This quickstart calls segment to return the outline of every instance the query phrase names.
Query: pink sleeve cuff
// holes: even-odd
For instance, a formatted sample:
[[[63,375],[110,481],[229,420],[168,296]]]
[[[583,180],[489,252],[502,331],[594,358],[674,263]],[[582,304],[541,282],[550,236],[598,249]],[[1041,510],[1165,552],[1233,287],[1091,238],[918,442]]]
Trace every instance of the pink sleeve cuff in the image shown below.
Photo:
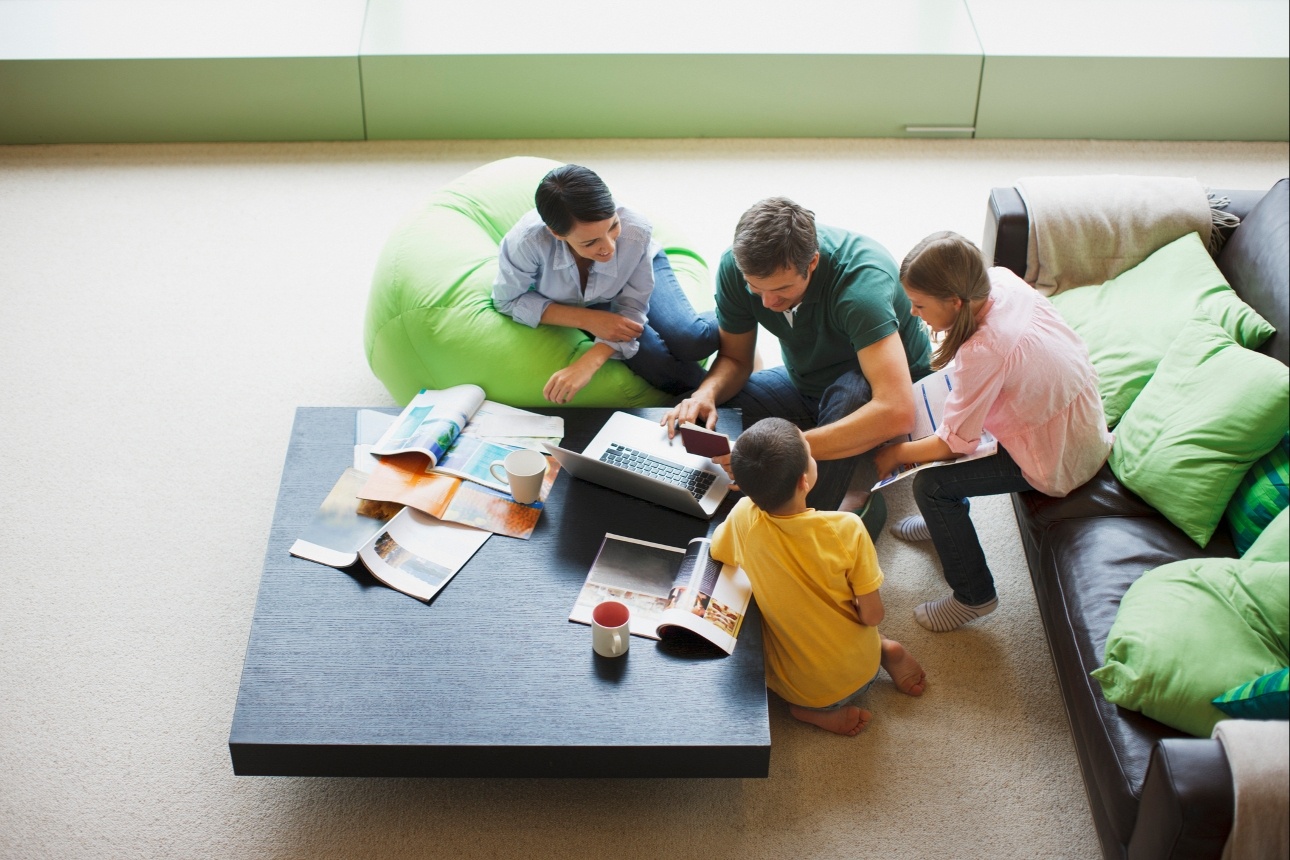
[[[969,441],[957,435],[945,424],[936,429],[936,435],[944,441],[956,455],[965,455],[975,452],[980,444],[980,438]]]

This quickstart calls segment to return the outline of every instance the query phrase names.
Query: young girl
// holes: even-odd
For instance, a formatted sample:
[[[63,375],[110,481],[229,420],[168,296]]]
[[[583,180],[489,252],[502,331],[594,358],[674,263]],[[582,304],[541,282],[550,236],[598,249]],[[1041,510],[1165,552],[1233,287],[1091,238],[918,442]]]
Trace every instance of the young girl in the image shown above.
[[[1046,299],[1006,268],[987,268],[979,248],[957,234],[942,231],[923,240],[904,259],[898,275],[917,315],[944,338],[932,360],[936,370],[955,360],[955,388],[946,401],[942,424],[932,436],[879,449],[875,458],[880,476],[890,474],[897,466],[952,459],[975,450],[984,429],[1000,442],[996,456],[921,471],[914,479],[913,494],[922,516],[908,518],[890,528],[898,538],[932,539],[953,594],[918,606],[914,617],[926,629],[944,633],[991,612],[998,606],[994,582],[969,515],[969,497],[1032,490],[1060,497],[1092,478],[1108,457],[1112,443],[1087,348]]]
[[[631,209],[617,206],[604,182],[588,168],[570,164],[552,169],[540,183],[535,195],[536,209],[523,217],[502,239],[493,297],[495,307],[516,321],[534,327],[543,324],[577,328],[595,336],[595,345],[571,364],[550,376],[542,395],[552,403],[568,403],[610,358],[625,360],[628,367],[652,385],[674,396],[693,390],[703,380],[704,370],[696,363],[717,350],[719,334],[714,313],[696,314],[683,292],[663,250],[652,240],[650,222]]]

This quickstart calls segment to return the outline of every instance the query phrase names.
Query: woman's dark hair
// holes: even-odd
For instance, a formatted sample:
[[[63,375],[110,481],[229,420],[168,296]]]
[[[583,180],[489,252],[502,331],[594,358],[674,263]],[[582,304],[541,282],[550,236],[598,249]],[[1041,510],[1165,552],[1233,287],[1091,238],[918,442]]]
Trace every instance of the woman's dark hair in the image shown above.
[[[599,222],[615,217],[616,207],[609,189],[597,174],[587,168],[573,164],[566,164],[551,170],[540,183],[535,194],[535,204],[541,219],[554,234],[563,238],[571,232],[576,222]]]

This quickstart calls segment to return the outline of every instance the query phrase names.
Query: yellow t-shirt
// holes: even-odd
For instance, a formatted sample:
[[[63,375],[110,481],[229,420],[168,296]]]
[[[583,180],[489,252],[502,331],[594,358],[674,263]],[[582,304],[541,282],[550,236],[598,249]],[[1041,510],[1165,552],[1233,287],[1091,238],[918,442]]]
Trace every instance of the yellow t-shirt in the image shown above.
[[[719,560],[740,565],[748,575],[762,618],[767,686],[789,702],[808,707],[825,707],[842,699],[875,677],[880,663],[880,638],[877,628],[861,624],[852,598],[878,590],[883,580],[873,544],[860,518],[850,512],[810,510],[783,518],[767,514],[745,497],[738,501],[727,520],[714,532],[710,555]]]

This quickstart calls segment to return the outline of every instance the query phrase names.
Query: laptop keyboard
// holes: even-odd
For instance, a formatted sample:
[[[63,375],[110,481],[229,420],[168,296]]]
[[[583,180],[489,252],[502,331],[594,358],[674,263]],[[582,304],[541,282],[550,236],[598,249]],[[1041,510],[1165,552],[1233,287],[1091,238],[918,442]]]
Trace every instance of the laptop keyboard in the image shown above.
[[[705,471],[681,466],[652,456],[636,449],[626,447],[617,443],[611,443],[599,459],[603,462],[682,487],[692,494],[696,500],[701,500],[715,480],[715,474]]]

